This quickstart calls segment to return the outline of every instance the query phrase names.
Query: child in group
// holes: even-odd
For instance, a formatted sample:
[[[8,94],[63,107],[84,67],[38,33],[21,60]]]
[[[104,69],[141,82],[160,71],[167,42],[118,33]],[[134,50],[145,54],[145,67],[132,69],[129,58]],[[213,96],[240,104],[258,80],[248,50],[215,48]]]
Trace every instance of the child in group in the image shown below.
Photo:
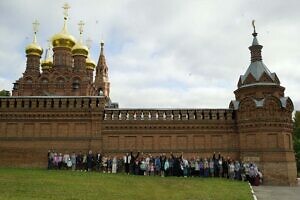
[[[152,161],[150,164],[150,175],[152,176],[156,175],[154,174],[155,170],[154,164]]]
[[[108,172],[107,171],[107,160],[108,160],[106,156],[104,155],[102,158],[103,174],[104,173]]]

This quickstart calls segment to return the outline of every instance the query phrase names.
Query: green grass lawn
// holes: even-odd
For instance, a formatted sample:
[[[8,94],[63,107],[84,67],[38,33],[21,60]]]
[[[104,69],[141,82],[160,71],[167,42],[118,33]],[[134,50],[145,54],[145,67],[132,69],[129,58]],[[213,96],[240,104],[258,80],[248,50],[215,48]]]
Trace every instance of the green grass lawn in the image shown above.
[[[158,200],[166,199],[170,200],[177,199],[184,200],[182,199],[237,200],[247,200],[252,198],[248,183],[244,182],[215,178],[191,178],[165,177],[167,178],[157,177],[131,176],[120,174],[105,174],[93,172],[52,171],[40,169],[22,169],[0,168],[0,199],[10,200],[11,199],[67,199],[71,200],[84,199],[96,199],[107,200],[116,199],[120,200],[127,199],[133,200],[138,199],[160,199]]]

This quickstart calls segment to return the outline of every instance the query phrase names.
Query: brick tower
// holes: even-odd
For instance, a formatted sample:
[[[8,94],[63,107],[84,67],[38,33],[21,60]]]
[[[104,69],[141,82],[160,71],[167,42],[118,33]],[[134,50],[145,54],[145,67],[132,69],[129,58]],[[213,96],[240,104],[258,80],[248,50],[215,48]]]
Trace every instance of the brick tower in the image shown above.
[[[97,89],[98,95],[102,95],[108,97],[109,97],[110,89],[110,83],[108,77],[108,66],[107,66],[105,57],[104,52],[104,43],[105,42],[101,41],[101,48],[100,55],[98,61],[98,63],[96,69],[95,85]]]
[[[264,175],[264,183],[269,184],[275,183],[285,185],[292,185],[296,184],[296,167],[292,141],[292,120],[293,104],[290,98],[284,96],[284,92],[285,88],[280,85],[280,81],[275,73],[271,73],[262,60],[261,51],[263,46],[258,43],[256,30],[253,22],[254,31],[252,44],[249,48],[251,55],[251,62],[245,74],[240,76],[238,83],[238,89],[234,91],[237,100],[231,102],[230,107],[236,110],[236,117],[237,127],[239,134],[240,158],[245,161],[258,163]]]

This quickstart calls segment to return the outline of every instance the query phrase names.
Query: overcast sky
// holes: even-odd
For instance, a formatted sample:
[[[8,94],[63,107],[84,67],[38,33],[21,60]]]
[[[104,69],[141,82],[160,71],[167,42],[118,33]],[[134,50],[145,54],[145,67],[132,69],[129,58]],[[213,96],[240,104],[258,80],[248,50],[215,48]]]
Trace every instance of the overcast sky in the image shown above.
[[[250,63],[250,54],[248,48],[252,41],[252,34],[251,20],[255,18],[259,44],[264,45],[263,52],[263,61],[271,72],[277,73],[282,86],[286,87],[286,96],[290,96],[294,103],[295,109],[300,110],[300,1],[295,0],[237,1],[165,0],[73,0],[68,2],[70,6],[68,26],[69,32],[77,38],[79,34],[77,25],[80,19],[86,23],[84,30],[84,39],[90,37],[93,41],[91,53],[91,57],[97,62],[99,54],[99,43],[102,38],[105,42],[105,54],[109,69],[109,76],[111,84],[111,99],[122,107],[184,108],[227,108],[231,100],[235,98],[233,92],[237,87],[237,83],[240,75],[245,73]],[[25,46],[32,41],[32,23],[36,18],[40,23],[38,35],[38,43],[45,49],[49,38],[61,30],[63,23],[63,11],[61,7],[65,1],[55,0],[10,0],[0,2],[0,89],[11,90],[13,82],[21,76],[25,69]]]

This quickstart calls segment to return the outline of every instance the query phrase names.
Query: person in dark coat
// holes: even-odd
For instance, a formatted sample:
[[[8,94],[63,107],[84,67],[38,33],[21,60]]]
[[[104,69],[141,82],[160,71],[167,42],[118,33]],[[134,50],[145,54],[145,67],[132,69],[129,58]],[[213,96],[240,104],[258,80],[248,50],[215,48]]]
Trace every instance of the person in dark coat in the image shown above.
[[[99,151],[96,155],[94,161],[95,159],[96,167],[97,172],[98,171],[102,170],[101,169],[102,155]]]
[[[83,156],[81,150],[78,155],[76,157],[76,166],[78,170],[83,170]]]
[[[136,163],[136,159],[138,158],[140,152],[138,150],[138,152],[136,156],[134,156],[132,151],[131,150],[130,157],[131,155],[130,164],[130,168],[131,174],[135,174]]]
[[[94,158],[92,152],[92,150],[89,150],[87,157],[87,170],[90,171],[92,170]]]
[[[217,177],[219,176],[219,161],[221,158],[220,153],[219,151],[218,159],[216,156],[214,151],[213,157],[214,167],[214,176]]]
[[[48,170],[51,169],[51,165],[52,161],[51,156],[51,150],[48,150],[48,155],[47,153],[48,160],[48,164],[47,168]]]
[[[173,174],[174,176],[178,176],[178,177],[182,175],[182,171],[180,163],[181,163],[182,157],[182,153],[180,157],[174,156],[172,152],[170,153],[173,160]]]
[[[165,153],[164,153],[160,155],[161,170],[161,175],[162,177],[165,176],[165,170],[166,172],[164,165],[165,167],[166,158],[167,160]]]
[[[222,163],[223,171],[223,175],[221,175],[225,178],[228,178],[228,164],[229,158],[226,160],[225,158],[224,160],[222,156],[223,162]]]

